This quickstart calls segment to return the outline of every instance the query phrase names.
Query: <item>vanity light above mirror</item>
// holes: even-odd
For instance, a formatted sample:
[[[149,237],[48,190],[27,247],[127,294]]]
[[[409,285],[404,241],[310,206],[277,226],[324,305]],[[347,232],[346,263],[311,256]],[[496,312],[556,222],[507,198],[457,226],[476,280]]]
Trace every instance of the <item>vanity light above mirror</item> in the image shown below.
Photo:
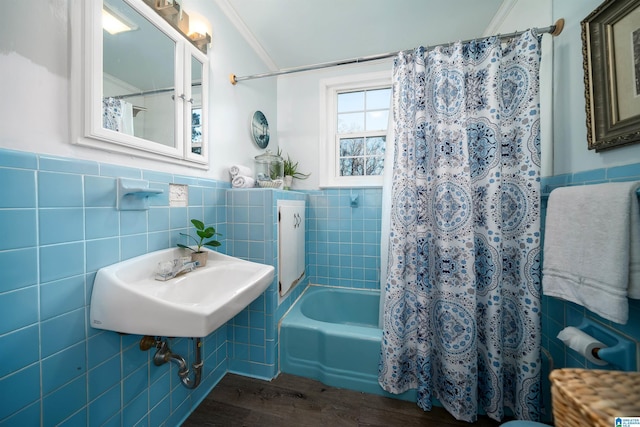
[[[166,0],[72,0],[72,76],[71,121],[74,144],[172,163],[207,169],[209,164],[208,133],[208,100],[209,68],[206,52],[211,38],[208,34],[189,36],[189,17],[178,5]],[[119,30],[105,27],[108,20],[119,26]]]

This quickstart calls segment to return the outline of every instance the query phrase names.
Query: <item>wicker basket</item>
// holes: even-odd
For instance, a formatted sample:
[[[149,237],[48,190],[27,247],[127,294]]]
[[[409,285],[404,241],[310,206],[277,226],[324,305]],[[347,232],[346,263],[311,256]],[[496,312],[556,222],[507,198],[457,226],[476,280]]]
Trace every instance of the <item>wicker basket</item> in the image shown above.
[[[615,417],[640,417],[640,372],[626,372],[601,370],[571,369],[567,368],[552,371],[550,375],[552,394],[552,402],[555,425],[561,427],[610,427],[615,426]]]

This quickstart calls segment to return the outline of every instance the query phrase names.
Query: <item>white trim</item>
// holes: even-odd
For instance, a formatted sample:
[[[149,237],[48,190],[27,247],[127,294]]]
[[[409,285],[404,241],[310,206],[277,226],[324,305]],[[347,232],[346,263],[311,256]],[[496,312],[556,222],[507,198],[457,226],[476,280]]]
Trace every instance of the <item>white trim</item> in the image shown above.
[[[186,146],[190,147],[191,139],[185,140],[186,135],[185,124],[187,103],[177,97],[174,118],[175,125],[174,146],[167,146],[140,138],[102,128],[102,108],[97,104],[102,97],[102,56],[102,37],[101,15],[102,1],[71,0],[71,74],[70,107],[71,143],[83,146],[202,169],[209,169],[208,153],[205,147],[202,156],[186,155]],[[123,0],[176,43],[174,62],[175,87],[187,94],[190,83],[190,75],[185,79],[185,60],[190,67],[191,54],[203,63],[203,94],[207,95],[206,85],[209,71],[208,57],[198,50],[157,14],[152,12],[149,6],[141,0]],[[208,114],[203,104],[203,115]]]
[[[319,188],[360,187],[381,187],[383,182],[383,176],[358,176],[340,177],[339,173],[335,141],[336,133],[336,122],[333,117],[337,109],[336,102],[338,91],[349,90],[361,90],[379,87],[391,87],[391,71],[382,71],[325,79],[321,79],[319,85],[319,110],[320,114],[319,121],[319,145],[320,149],[319,164]]]
[[[517,4],[519,0],[503,0],[502,4],[498,9],[493,18],[483,33],[483,37],[489,37],[495,35],[506,19],[515,5]]]
[[[279,71],[279,68],[240,17],[228,0],[215,0],[218,5],[227,18],[258,56],[272,72]]]

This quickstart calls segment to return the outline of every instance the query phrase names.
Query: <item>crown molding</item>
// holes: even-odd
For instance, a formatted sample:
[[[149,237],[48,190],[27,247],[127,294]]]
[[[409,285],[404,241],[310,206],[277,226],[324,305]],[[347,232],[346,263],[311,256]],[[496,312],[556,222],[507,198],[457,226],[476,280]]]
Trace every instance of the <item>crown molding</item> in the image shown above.
[[[229,0],[216,0],[216,2],[222,11],[236,29],[254,51],[257,55],[272,72],[279,71],[279,68],[262,46],[237,13]]]
[[[498,33],[498,29],[501,27],[505,20],[508,16],[513,8],[518,2],[518,0],[504,0],[491,21],[487,27],[484,32],[483,37],[487,37],[495,35]]]

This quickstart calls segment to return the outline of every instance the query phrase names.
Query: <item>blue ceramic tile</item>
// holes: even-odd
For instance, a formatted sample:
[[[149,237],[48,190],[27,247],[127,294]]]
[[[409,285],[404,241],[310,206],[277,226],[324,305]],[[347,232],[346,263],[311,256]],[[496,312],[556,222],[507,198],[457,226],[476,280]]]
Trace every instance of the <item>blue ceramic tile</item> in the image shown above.
[[[185,176],[176,175],[174,176],[174,180],[173,182],[177,184],[192,185],[199,185],[199,179],[197,178]]]
[[[79,275],[67,279],[41,284],[40,289],[40,321],[45,320],[75,310],[84,306],[85,302],[84,275]]]
[[[189,186],[188,199],[188,205],[191,206],[202,206],[203,204],[203,191],[202,187],[194,186]]]
[[[168,371],[163,373],[161,369],[151,369],[151,375],[156,374],[162,373],[157,380],[150,385],[149,390],[149,403],[152,408],[161,403],[163,399],[167,396],[167,390],[170,390],[171,387],[170,374]]]
[[[571,181],[574,183],[579,183],[592,182],[594,181],[599,182],[603,181],[606,177],[607,170],[603,168],[602,169],[598,169],[574,173]]]
[[[123,396],[124,402],[130,402],[137,396],[144,391],[148,389],[149,385],[149,370],[145,364],[144,366],[136,370],[123,381]]]
[[[87,207],[108,207],[115,208],[117,195],[116,179],[103,177],[91,176],[84,177],[85,205]]]
[[[29,327],[18,330],[0,337],[0,348],[5,349],[19,349],[19,357],[16,357],[16,351],[0,351],[0,378],[38,361],[39,357],[39,330],[37,324]]]
[[[120,411],[121,407],[121,388],[119,382],[118,384],[89,404],[89,427],[103,427],[107,421]],[[117,415],[117,421],[120,422],[120,417]]]
[[[188,227],[192,228],[192,225],[187,217],[188,212],[187,208],[181,207],[171,207],[170,210],[170,229],[180,229]]]
[[[36,203],[35,195],[36,193],[36,186],[35,171],[15,169],[0,168],[0,182],[4,184],[0,188],[0,208],[36,208]]]
[[[43,358],[42,363],[42,390],[43,394],[47,394],[78,377],[86,372],[86,350],[84,342],[72,346],[50,357]]]
[[[149,208],[148,215],[148,232],[159,231],[164,231],[169,229],[169,219],[170,209],[166,207]]]
[[[120,216],[118,211],[112,208],[85,208],[85,235],[87,240],[111,237],[115,237],[119,235],[120,223]]]
[[[622,166],[612,167],[607,170],[607,178],[610,179],[621,178],[640,179],[640,163],[631,164]]]
[[[89,369],[93,368],[113,357],[120,354],[120,335],[114,332],[104,331],[88,340],[88,361]]]
[[[7,167],[28,169],[32,169],[34,170],[38,168],[38,160],[35,154],[26,152],[10,150],[0,149],[0,166]]]
[[[85,310],[82,308],[49,320],[41,322],[41,345],[42,357],[46,357],[78,343],[85,339]]]
[[[140,368],[147,365],[149,358],[149,353],[140,351],[138,342],[140,337],[134,336],[135,340],[135,345],[132,346],[123,351],[122,354],[123,376],[128,376]],[[172,348],[173,352],[177,352],[176,348]]]
[[[84,240],[84,211],[80,208],[59,208],[55,209],[39,209],[39,222],[40,244],[44,245],[77,241]]]
[[[36,426],[40,425],[41,415],[40,406],[40,402],[38,402],[30,405],[8,418],[4,419],[0,419],[0,424],[5,425],[8,427],[14,426],[18,427],[27,426]]]
[[[110,177],[117,178],[121,178],[142,179],[142,171],[138,169],[108,164],[104,164],[100,163],[100,175]]]
[[[32,285],[37,283],[37,248],[29,248],[27,249],[13,250],[0,252],[0,293],[21,288]]]
[[[123,235],[146,233],[147,231],[147,215],[146,211],[120,211],[120,234]]]
[[[2,239],[0,239],[0,250],[16,249],[36,246],[37,242],[36,229],[37,231],[36,213],[36,209],[0,209],[0,220]]]
[[[125,406],[123,410],[123,425],[128,426],[133,426],[142,418],[147,414],[149,410],[148,403],[148,389],[144,389],[146,390],[134,399],[129,401],[125,401]]]
[[[149,183],[157,183],[168,184],[173,182],[173,175],[168,173],[154,171],[146,170],[142,170],[142,179],[149,181]]]
[[[170,398],[167,397],[150,410],[150,425],[155,426],[162,425],[165,421],[169,419],[170,413]]]
[[[44,283],[64,278],[80,275],[84,273],[84,244],[81,242],[75,243],[63,244],[41,247],[40,250],[40,281]]]
[[[87,424],[87,408],[85,407],[68,418],[58,425],[57,427],[85,427]],[[103,427],[109,427],[108,425]]]
[[[86,381],[84,375],[71,382],[49,395],[43,398],[43,412],[44,426],[54,426],[78,410],[86,404]]]
[[[23,327],[34,324],[38,321],[38,290],[36,286],[32,286],[14,291],[0,294],[0,335],[4,334]]]
[[[132,258],[147,253],[147,234],[138,234],[140,235],[125,236],[121,237],[120,241],[121,251],[121,259],[124,260]]]
[[[149,188],[155,189],[162,190],[162,193],[153,195],[152,197],[148,197],[148,202],[150,207],[156,206],[169,207],[169,184],[155,183],[150,183]]]
[[[99,171],[98,163],[90,161],[41,155],[39,157],[39,170],[44,171],[62,172],[89,175],[97,175]]]
[[[36,364],[9,376],[0,379],[0,401],[2,401],[2,405],[0,405],[0,421],[12,414],[29,405],[40,398],[40,367]]]
[[[86,272],[96,271],[101,268],[117,262],[120,260],[119,247],[119,238],[110,238],[104,239],[86,241]]]
[[[187,209],[187,214],[189,219],[197,219],[201,221],[203,221],[204,215],[204,210],[203,206],[189,206]],[[205,224],[207,224],[206,220],[205,222],[204,220]]]
[[[38,205],[40,208],[53,207],[83,207],[83,193],[82,176],[80,175],[49,172],[38,172]]]
[[[151,252],[158,250],[165,249],[170,247],[171,233],[167,231],[163,232],[149,233],[147,236],[147,240],[148,251]]]
[[[264,347],[260,346],[255,346],[251,345],[250,347],[249,345],[249,360],[253,362],[260,363],[265,363],[266,358],[265,354],[265,350]]]
[[[111,358],[88,372],[89,401],[93,400],[104,392],[120,382],[121,376],[121,370],[120,355]]]

